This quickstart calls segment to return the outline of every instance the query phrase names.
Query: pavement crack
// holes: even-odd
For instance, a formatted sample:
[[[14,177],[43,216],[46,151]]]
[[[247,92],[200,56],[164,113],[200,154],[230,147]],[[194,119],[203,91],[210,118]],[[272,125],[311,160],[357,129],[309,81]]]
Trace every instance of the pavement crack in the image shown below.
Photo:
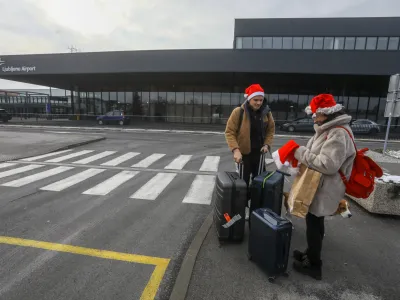
[[[7,203],[0,207],[3,208],[12,203],[17,201],[34,195],[37,194],[41,193],[43,191],[37,190],[31,193],[26,194],[19,197],[11,200],[7,202]]]

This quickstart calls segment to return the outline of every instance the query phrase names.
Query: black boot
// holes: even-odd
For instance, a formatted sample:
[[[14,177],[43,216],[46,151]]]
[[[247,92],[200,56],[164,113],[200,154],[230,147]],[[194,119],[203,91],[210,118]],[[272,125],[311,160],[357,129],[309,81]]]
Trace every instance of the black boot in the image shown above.
[[[302,274],[307,275],[317,280],[321,280],[322,278],[322,262],[321,262],[317,264],[311,264],[311,263],[306,255],[304,260],[300,262],[301,261],[294,261],[293,266],[294,270]]]
[[[303,252],[302,252],[298,250],[294,250],[293,253],[293,255],[294,259],[300,262],[304,260],[305,259],[307,254],[307,250]]]

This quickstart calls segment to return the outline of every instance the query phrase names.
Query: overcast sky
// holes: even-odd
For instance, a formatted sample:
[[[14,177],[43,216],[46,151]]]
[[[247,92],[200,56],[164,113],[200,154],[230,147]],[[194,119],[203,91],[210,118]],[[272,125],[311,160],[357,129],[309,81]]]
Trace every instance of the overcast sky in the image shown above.
[[[68,47],[72,45],[83,51],[101,51],[159,49],[220,48],[232,48],[234,24],[234,18],[329,17],[390,16],[400,16],[400,0],[254,0],[250,1],[242,0],[0,0],[0,55],[15,54],[69,52]],[[0,80],[0,89],[26,88],[30,85]]]

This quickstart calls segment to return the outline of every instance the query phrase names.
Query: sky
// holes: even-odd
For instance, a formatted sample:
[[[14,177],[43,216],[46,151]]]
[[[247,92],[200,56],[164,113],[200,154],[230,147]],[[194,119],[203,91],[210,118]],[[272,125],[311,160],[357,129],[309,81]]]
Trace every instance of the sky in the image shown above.
[[[299,18],[318,17],[359,17],[400,16],[400,0],[394,0],[283,0],[173,0],[0,0],[0,55],[44,53],[62,53],[69,52],[69,47],[73,46],[83,52],[126,50],[217,48],[232,48],[233,42],[234,18],[280,18],[295,17]],[[0,89],[21,89],[39,87],[22,83],[0,80]]]

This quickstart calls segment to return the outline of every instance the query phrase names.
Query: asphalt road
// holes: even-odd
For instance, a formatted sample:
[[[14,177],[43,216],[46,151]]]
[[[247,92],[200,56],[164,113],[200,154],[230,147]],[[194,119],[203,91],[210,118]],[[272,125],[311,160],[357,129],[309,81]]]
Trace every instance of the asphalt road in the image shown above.
[[[106,137],[105,141],[80,147],[55,155],[27,161],[14,161],[15,165],[0,165],[0,269],[0,299],[59,299],[152,299],[152,292],[157,291],[155,299],[168,299],[177,273],[186,250],[211,208],[209,187],[213,185],[217,170],[233,170],[234,165],[223,135],[159,133],[149,132],[138,133],[96,132],[96,136],[102,135]],[[76,131],[70,130],[48,130],[50,134],[58,134],[61,139]],[[357,146],[374,148],[382,145],[376,142],[368,143],[363,142]],[[286,142],[287,138],[276,138],[275,149]],[[19,129],[26,132],[42,132],[46,130]],[[400,149],[400,144],[394,143],[391,149]],[[80,246],[80,248],[68,247],[64,245]],[[26,168],[19,173],[14,170]],[[307,141],[298,139],[303,144]],[[109,253],[100,250],[114,251]]]

